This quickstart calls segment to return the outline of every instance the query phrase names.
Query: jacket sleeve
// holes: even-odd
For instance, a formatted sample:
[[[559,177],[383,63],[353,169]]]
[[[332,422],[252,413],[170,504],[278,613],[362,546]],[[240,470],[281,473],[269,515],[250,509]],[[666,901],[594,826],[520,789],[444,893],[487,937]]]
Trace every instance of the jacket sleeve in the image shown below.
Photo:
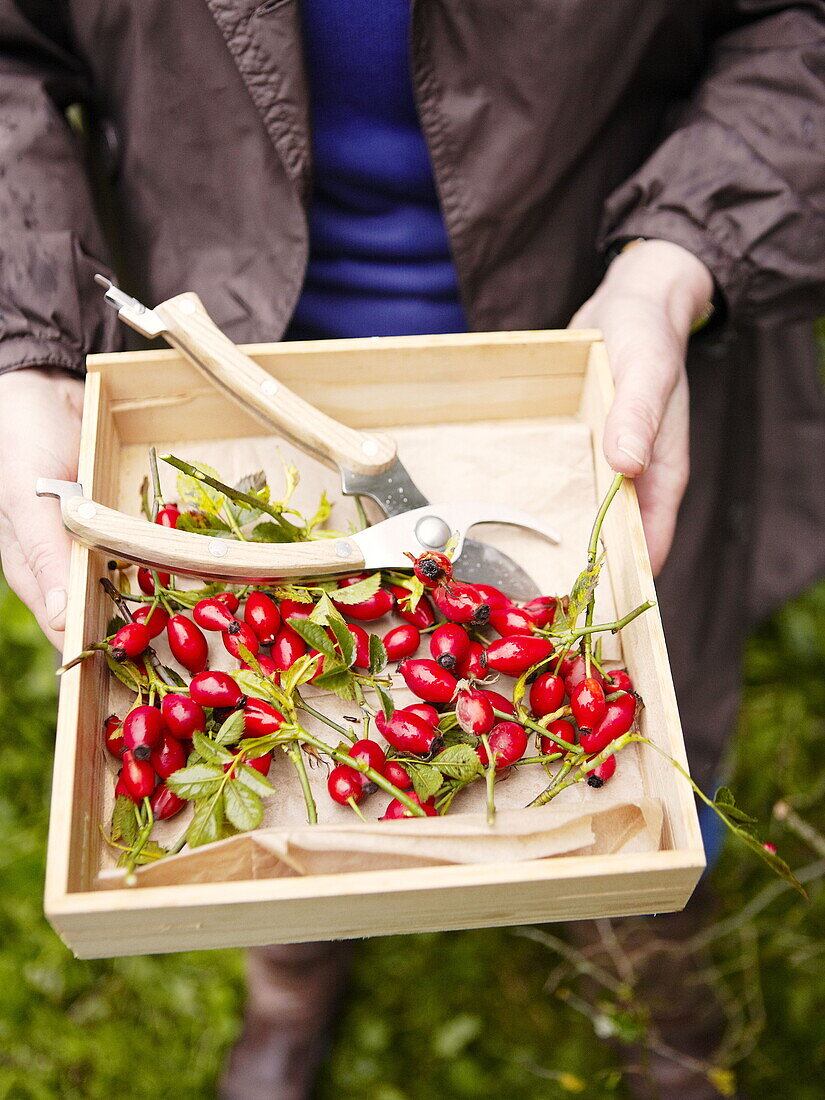
[[[82,374],[87,352],[118,347],[117,321],[92,281],[96,269],[109,274],[103,235],[97,220],[81,142],[67,123],[65,109],[86,96],[82,68],[61,39],[59,27],[62,2],[24,3],[0,0],[0,271],[0,373],[25,366],[56,366]],[[42,30],[22,11],[42,11]]]
[[[737,0],[738,24],[714,42],[707,68],[676,128],[647,162],[608,198],[600,243],[605,249],[622,238],[655,237],[678,243],[698,256],[712,272],[732,318],[767,324],[814,318],[825,312],[825,0],[793,4],[751,0]]]

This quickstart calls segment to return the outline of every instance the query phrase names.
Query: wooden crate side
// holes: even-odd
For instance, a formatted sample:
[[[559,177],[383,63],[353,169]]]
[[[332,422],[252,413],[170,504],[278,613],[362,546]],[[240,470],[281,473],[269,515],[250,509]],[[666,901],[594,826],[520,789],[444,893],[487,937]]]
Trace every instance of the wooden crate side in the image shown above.
[[[566,857],[502,865],[447,867],[212,885],[110,891],[72,896],[53,903],[48,916],[65,941],[81,958],[306,941],[310,938],[339,939],[453,929],[673,911],[683,907],[692,890],[701,853],[658,852],[642,856]]]
[[[88,889],[98,870],[101,840],[95,810],[100,803],[103,766],[98,719],[101,699],[106,697],[108,674],[102,661],[93,658],[61,678],[56,739],[46,879],[46,899],[76,890]],[[104,388],[99,376],[90,376],[86,382],[78,477],[86,492],[111,494],[116,476],[116,454],[119,447]],[[87,640],[101,636],[110,615],[97,581],[106,569],[102,559],[74,543],[71,554],[64,660],[81,653]],[[105,454],[113,457],[111,462],[100,461]]]
[[[267,371],[324,412],[355,428],[513,418],[534,415],[572,415],[578,406],[591,332],[470,334],[432,338],[413,337],[364,340],[248,345],[243,348]],[[227,417],[227,406],[219,393],[178,352],[160,351],[89,357],[89,370],[106,372],[108,389],[122,440],[127,444],[180,436],[183,422],[192,438],[253,435],[262,431],[255,420],[239,408]],[[135,395],[135,372],[140,376],[139,396]]]
[[[656,605],[622,630],[622,643],[627,661],[632,666],[635,684],[645,702],[641,723],[642,731],[687,770],[688,766],[660,613]],[[629,479],[624,484],[608,512],[603,528],[609,573],[620,615],[647,600],[657,600],[635,488]],[[694,797],[688,783],[678,773],[671,763],[654,750],[648,749],[641,754],[649,794],[662,800],[667,809],[665,843],[679,849],[702,849]],[[583,388],[581,414],[594,433],[594,460],[599,497],[606,493],[614,474],[605,460],[601,443],[604,421],[613,398],[613,383],[605,347],[600,341],[593,344]]]

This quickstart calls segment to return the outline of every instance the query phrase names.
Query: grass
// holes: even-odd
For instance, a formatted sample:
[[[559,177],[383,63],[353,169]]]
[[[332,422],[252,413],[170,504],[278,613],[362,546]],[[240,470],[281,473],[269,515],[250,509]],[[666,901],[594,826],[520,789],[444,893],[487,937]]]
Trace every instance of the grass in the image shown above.
[[[0,882],[0,1098],[109,1097],[212,1097],[221,1062],[239,1027],[243,998],[243,955],[231,951],[83,962],[72,959],[42,916],[42,887],[55,700],[52,654],[30,618],[5,587],[0,587]],[[728,844],[714,876],[726,920],[713,941],[710,977],[729,1006],[729,1021],[722,1067],[733,1071],[746,1094],[808,1100],[821,1095],[821,1070],[825,1062],[825,984],[821,980],[825,934],[825,894],[815,844],[825,830],[823,747],[825,724],[825,585],[820,585],[773,618],[752,641],[748,652],[746,698],[736,746],[733,786],[742,805],[766,820],[776,800],[784,797],[820,836],[807,841],[777,821],[770,836],[794,867],[810,867],[810,904],[773,884],[772,876],[735,843]],[[559,962],[553,950],[507,929],[372,940],[360,946],[349,1000],[319,1089],[320,1100],[444,1100],[624,1095],[616,1053],[595,1037],[591,1020],[545,990],[546,978]],[[745,905],[763,907],[749,917]]]

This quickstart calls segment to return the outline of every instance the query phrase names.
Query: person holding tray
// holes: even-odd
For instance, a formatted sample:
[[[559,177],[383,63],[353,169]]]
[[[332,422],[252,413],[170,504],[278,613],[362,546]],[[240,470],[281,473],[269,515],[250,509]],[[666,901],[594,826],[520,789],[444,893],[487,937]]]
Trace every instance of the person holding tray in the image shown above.
[[[712,784],[738,705],[741,644],[753,624],[825,569],[825,410],[810,322],[825,309],[825,3],[752,0],[487,3],[411,3],[407,0],[141,0],[67,0],[59,5],[0,0],[0,463],[0,550],[7,579],[58,647],[65,622],[68,544],[55,503],[34,498],[36,477],[75,478],[85,355],[122,348],[126,334],[92,282],[101,269],[149,304],[191,288],[234,341],[572,327],[602,328],[617,383],[603,448],[612,467],[636,479],[693,771],[703,788]],[[316,1036],[341,987],[342,951],[328,944],[259,951],[253,958],[248,1027],[225,1083],[227,1097],[306,1096],[320,1047]],[[684,1073],[667,1095],[701,1096],[705,1086]]]

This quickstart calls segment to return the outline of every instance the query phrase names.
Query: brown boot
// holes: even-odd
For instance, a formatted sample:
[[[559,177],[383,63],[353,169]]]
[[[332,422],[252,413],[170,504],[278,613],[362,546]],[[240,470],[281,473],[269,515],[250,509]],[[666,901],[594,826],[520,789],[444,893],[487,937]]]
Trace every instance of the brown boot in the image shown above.
[[[243,1031],[230,1056],[218,1091],[223,1100],[309,1100],[317,1074],[343,994],[351,950],[350,943],[313,942],[253,949],[248,952],[248,995]]]

